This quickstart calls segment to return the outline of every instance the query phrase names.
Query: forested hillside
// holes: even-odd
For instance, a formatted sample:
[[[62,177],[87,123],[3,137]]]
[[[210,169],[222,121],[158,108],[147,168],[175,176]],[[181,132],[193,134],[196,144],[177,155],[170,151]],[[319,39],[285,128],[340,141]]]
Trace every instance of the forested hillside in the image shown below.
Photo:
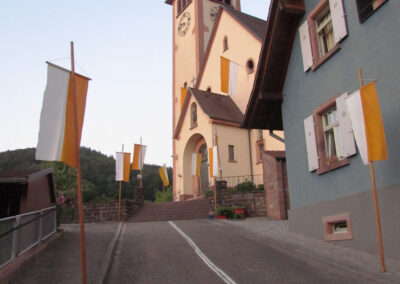
[[[83,190],[87,193],[86,197],[101,199],[116,198],[118,191],[118,184],[115,180],[115,159],[111,156],[107,156],[97,151],[82,146],[80,152],[82,176],[82,184]],[[75,177],[76,175],[75,170],[60,162],[41,162],[35,160],[35,148],[28,148],[10,151],[0,153],[0,170],[11,170],[40,169],[52,167],[54,171],[57,189],[64,192],[73,192],[76,187]],[[156,192],[162,190],[162,183],[158,172],[159,166],[145,164],[143,172],[143,184],[146,200],[154,201]],[[130,183],[122,183],[122,199],[133,199],[133,190],[139,183],[136,177],[139,171],[131,171]],[[170,183],[172,181],[171,174],[171,168],[168,169]]]

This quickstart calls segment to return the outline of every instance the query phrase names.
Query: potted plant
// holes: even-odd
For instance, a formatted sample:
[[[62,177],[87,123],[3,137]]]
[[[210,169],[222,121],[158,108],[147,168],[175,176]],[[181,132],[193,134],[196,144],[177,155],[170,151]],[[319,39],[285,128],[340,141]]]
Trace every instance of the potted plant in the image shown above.
[[[241,205],[236,205],[233,207],[234,213],[233,211],[234,215],[234,218],[237,219],[243,219],[245,216],[245,207]]]
[[[218,206],[217,211],[217,219],[225,219],[229,218],[229,219],[233,218],[234,213],[233,212],[233,208],[228,207],[224,206]]]

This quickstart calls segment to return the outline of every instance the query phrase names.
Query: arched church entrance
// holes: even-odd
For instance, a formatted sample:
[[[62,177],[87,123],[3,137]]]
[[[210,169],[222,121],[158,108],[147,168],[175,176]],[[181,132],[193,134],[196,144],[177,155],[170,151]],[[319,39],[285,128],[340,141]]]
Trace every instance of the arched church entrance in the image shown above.
[[[190,196],[195,197],[200,196],[205,193],[209,186],[208,165],[208,156],[207,145],[205,140],[203,136],[199,134],[195,134],[187,141],[184,153],[183,169],[184,175],[183,174],[184,184],[184,191],[186,196],[182,198],[185,199]],[[192,154],[200,154],[202,155],[200,171],[200,176],[192,175]]]
[[[207,191],[209,187],[209,183],[208,164],[208,157],[207,144],[205,143],[200,146],[200,147],[198,151],[202,156],[201,162],[200,173],[198,189],[200,195],[204,194]]]

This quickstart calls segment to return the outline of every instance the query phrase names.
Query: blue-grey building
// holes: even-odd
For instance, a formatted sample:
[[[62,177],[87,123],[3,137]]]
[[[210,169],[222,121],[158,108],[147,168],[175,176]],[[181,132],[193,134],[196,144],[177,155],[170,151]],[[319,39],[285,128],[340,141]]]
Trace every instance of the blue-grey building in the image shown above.
[[[369,166],[363,164],[359,149],[354,140],[354,132],[347,108],[346,99],[359,89],[361,83],[365,85],[374,81],[378,95],[386,137],[388,160],[374,162],[384,246],[386,256],[400,259],[400,152],[397,147],[400,143],[400,59],[398,50],[400,45],[400,1],[387,0],[272,0],[270,9],[267,29],[253,90],[242,127],[285,130],[285,142],[290,201],[289,220],[291,230],[312,237],[371,252],[378,253],[376,223]],[[362,82],[358,70],[362,69]]]

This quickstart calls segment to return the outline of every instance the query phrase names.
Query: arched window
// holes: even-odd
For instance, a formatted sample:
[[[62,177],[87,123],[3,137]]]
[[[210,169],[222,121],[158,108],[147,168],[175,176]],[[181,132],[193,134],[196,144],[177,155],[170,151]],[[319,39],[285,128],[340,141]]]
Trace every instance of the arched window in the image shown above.
[[[197,126],[197,106],[195,102],[193,102],[191,106],[191,128],[193,128]]]
[[[223,51],[224,53],[227,49],[228,51],[229,46],[228,45],[228,39],[226,35],[223,40]]]

